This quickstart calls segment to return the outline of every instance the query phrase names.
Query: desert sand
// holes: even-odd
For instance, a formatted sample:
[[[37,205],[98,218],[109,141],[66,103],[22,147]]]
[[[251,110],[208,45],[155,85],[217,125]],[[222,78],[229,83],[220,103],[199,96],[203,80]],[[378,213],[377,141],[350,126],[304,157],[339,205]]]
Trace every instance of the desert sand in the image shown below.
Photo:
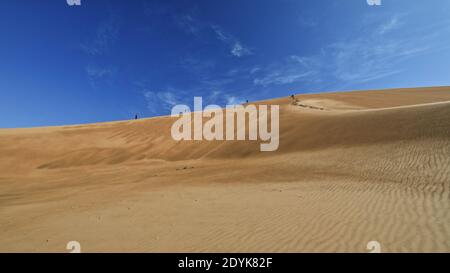
[[[450,87],[426,88],[308,94],[297,95],[298,103],[293,103],[289,97],[260,102],[280,105],[280,146],[276,152],[260,152],[258,142],[238,141],[205,141],[175,142],[169,132],[175,118],[167,117],[74,126],[0,130],[0,252],[68,252],[65,245],[70,241],[80,241],[82,252],[367,252],[367,243],[374,240],[380,243],[382,252],[450,252]]]

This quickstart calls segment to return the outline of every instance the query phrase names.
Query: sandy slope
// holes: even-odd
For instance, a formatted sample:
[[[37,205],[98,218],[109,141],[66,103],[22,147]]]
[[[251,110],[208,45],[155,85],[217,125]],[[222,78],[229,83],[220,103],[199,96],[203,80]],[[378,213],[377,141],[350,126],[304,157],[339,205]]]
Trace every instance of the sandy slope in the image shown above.
[[[80,241],[83,251],[161,251],[290,252],[347,251],[366,252],[367,241],[378,240],[385,252],[427,251],[450,252],[450,101],[450,87],[297,95],[298,103],[294,105],[289,98],[276,99],[264,103],[280,104],[280,147],[277,152],[261,153],[257,142],[174,142],[170,136],[170,127],[175,119],[164,117],[143,120],[63,127],[0,130],[0,251],[65,252],[66,243],[73,240]]]

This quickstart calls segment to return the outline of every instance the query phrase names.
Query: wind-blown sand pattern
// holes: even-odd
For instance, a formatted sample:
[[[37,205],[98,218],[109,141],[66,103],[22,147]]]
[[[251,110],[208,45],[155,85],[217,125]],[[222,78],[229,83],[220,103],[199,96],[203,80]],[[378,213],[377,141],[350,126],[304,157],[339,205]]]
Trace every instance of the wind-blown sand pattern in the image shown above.
[[[79,241],[84,252],[367,252],[366,244],[373,240],[380,242],[382,252],[450,252],[450,87],[296,95],[303,107],[287,98],[275,99],[263,103],[280,104],[280,146],[277,152],[261,153],[258,142],[215,141],[175,142],[169,134],[174,119],[169,117],[76,126],[0,130],[0,252],[67,252],[66,245],[68,241]]]

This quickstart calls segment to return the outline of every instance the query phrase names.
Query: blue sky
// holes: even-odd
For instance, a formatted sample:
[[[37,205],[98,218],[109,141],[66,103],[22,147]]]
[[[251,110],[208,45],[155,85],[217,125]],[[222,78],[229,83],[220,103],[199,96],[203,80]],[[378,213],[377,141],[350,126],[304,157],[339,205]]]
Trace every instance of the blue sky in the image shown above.
[[[143,117],[169,114],[172,106],[179,103],[192,104],[194,96],[203,96],[204,103],[221,105],[290,95],[294,93],[402,87],[450,85],[450,0],[382,0],[382,6],[368,6],[365,0],[261,0],[145,1],[81,0],[81,6],[68,6],[65,0],[11,0],[2,2],[0,11],[0,128],[74,124],[129,119],[136,113]]]

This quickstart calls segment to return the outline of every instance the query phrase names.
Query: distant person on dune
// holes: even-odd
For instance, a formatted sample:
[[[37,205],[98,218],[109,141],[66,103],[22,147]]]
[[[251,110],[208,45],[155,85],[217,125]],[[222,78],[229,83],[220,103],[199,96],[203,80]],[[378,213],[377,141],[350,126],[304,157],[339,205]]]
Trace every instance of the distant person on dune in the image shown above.
[[[292,104],[294,104],[294,105],[298,103],[299,102],[296,98],[295,95],[292,95],[290,96],[292,100]]]

